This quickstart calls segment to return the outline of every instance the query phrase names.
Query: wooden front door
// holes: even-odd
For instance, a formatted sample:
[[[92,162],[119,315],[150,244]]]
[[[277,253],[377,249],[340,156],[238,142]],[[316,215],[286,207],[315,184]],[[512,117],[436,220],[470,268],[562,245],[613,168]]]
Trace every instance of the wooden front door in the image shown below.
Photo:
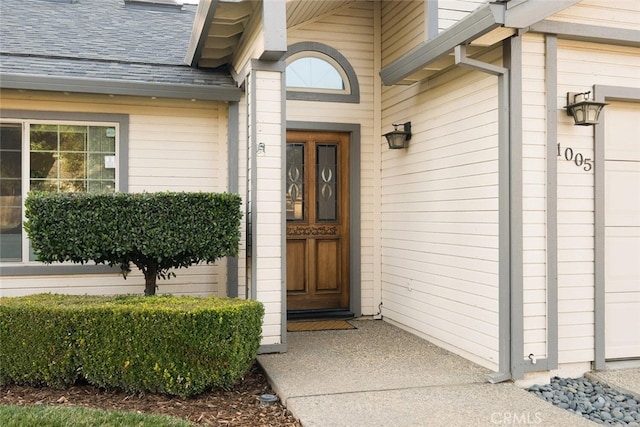
[[[286,164],[287,278],[287,310],[349,309],[349,146],[349,133],[287,131]]]

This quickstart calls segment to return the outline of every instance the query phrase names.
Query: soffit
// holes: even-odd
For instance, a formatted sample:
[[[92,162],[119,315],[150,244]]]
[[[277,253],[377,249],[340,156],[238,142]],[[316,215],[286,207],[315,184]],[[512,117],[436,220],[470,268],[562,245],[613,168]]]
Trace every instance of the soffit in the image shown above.
[[[290,28],[312,20],[342,8],[356,2],[358,0],[344,0],[322,1],[296,0],[287,0],[287,27]]]
[[[242,37],[250,19],[259,5],[258,1],[223,1],[212,2],[210,7],[213,12],[213,17],[208,11],[198,10],[198,14],[206,13],[206,17],[201,18],[209,21],[203,23],[201,30],[204,34],[200,34],[199,49],[195,51],[193,62],[200,68],[216,68],[228,64]]]
[[[194,25],[194,31],[201,31],[202,34],[198,36],[198,48],[191,46],[194,52],[192,61],[188,56],[186,61],[201,68],[214,68],[226,65],[230,62],[254,14],[259,13],[262,6],[262,1],[254,0],[209,0],[208,2],[204,2],[198,10],[198,14],[202,20],[207,20],[198,28]],[[357,0],[312,1],[308,0],[287,0],[287,27],[289,28],[317,18],[344,7]],[[192,44],[197,43],[192,38]]]
[[[497,43],[516,34],[516,29],[510,28],[498,27],[479,37],[469,41],[466,50],[468,56],[472,58],[480,55]],[[446,69],[455,65],[454,51],[450,50],[447,54],[429,63],[424,67],[395,84],[412,84],[418,81],[426,79]]]
[[[453,50],[449,50],[445,55],[428,63],[427,65],[413,72],[402,79],[394,83],[397,85],[409,85],[434,76],[444,70],[454,66],[455,64],[455,55]],[[489,49],[494,43],[489,44],[471,42],[467,47],[466,52],[468,57],[472,58],[476,57],[489,50]],[[504,36],[501,40],[508,37]]]

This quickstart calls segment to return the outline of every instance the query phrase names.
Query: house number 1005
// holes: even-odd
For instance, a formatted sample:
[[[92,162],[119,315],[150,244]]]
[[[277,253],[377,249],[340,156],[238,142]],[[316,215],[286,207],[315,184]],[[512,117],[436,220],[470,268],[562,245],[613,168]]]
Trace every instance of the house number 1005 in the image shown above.
[[[559,142],[557,145],[557,157],[564,157],[566,161],[572,161],[575,165],[579,167],[583,167],[583,171],[589,171],[593,169],[592,159],[584,157],[582,153],[578,152],[574,152],[573,148],[567,147],[562,151],[561,145]]]

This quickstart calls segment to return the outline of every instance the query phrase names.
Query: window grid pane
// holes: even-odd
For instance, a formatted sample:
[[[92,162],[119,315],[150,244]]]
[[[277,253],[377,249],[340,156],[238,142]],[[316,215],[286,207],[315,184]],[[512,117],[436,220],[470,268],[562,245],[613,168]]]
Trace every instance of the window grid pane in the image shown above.
[[[324,89],[329,90],[345,90],[345,85],[343,79],[339,72],[328,62],[322,59],[315,57],[304,57],[294,61],[286,67],[286,87],[291,88]]]
[[[35,261],[36,257],[23,230],[22,217],[24,201],[22,195],[25,191],[35,190],[57,192],[83,192],[112,193],[116,191],[117,162],[116,157],[116,145],[117,127],[113,125],[104,125],[29,123],[25,119],[14,122],[0,123],[0,262],[16,262]],[[28,145],[23,143],[28,135]],[[24,169],[23,158],[27,163]]]
[[[2,123],[0,127],[0,261],[12,262],[21,261],[22,229],[22,164],[21,157],[22,135],[22,125],[17,123]]]
[[[29,184],[30,190],[57,192],[74,192],[111,193],[116,191],[115,148],[115,128],[111,126],[66,125],[32,124],[30,128],[30,179]],[[37,261],[36,257],[29,243],[29,261]]]
[[[108,162],[106,158],[115,157],[115,128],[108,126],[50,125],[35,124],[31,126],[30,137],[31,141],[30,166],[30,190],[72,192],[115,192],[115,168],[113,162]]]

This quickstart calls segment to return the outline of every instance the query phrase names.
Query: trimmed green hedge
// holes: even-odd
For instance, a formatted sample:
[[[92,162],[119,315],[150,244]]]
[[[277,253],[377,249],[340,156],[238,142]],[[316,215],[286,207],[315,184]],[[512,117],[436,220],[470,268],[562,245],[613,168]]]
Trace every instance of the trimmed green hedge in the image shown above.
[[[93,260],[96,264],[120,265],[125,276],[132,262],[145,274],[147,295],[155,294],[156,278],[166,278],[173,274],[170,269],[187,267],[200,262],[213,262],[224,256],[237,256],[240,236],[241,198],[237,194],[225,193],[195,193],[179,192],[99,194],[30,192],[25,202],[25,228],[38,259],[46,263],[70,261],[76,263],[86,263]]]
[[[244,376],[254,362],[260,342],[263,307],[260,302],[225,298],[119,296],[108,297],[41,294],[24,297],[0,299],[0,384],[11,383],[62,387],[83,378],[96,386],[120,388],[130,392],[153,392],[186,396],[195,395],[212,388],[228,388]]]

